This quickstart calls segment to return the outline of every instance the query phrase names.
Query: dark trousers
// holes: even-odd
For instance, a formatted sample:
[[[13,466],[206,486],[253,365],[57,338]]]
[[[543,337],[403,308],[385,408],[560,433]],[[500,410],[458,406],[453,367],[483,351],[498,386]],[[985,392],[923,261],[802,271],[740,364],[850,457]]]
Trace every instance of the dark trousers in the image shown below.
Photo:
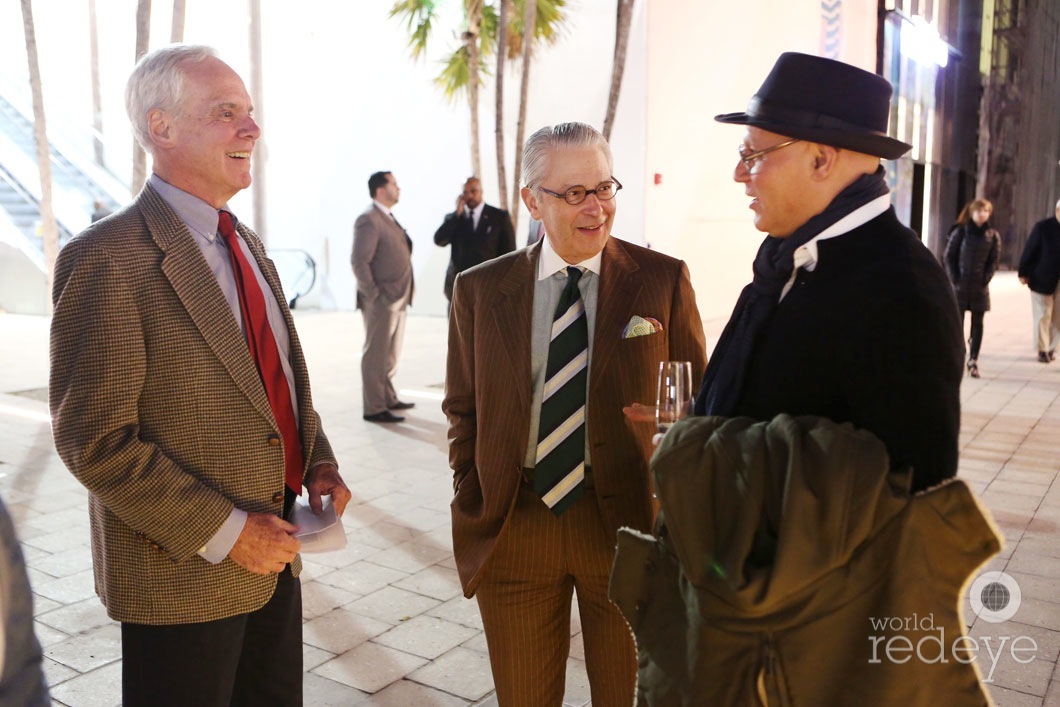
[[[258,706],[297,707],[302,706],[302,626],[300,581],[291,576],[289,565],[279,576],[276,591],[267,604],[257,611],[210,622],[164,626],[122,623],[123,674],[122,679],[123,703],[126,707],[201,707]]]
[[[971,320],[969,342],[969,360],[977,360],[982,342],[984,327],[984,311],[970,311],[971,315]]]

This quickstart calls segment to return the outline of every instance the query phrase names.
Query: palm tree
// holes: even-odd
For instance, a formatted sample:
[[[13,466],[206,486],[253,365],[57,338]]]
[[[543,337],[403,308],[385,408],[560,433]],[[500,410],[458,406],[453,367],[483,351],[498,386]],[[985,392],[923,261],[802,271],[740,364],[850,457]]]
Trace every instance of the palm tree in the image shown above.
[[[52,186],[49,143],[47,136],[41,77],[39,67],[37,47],[32,9],[32,0],[20,0],[24,24],[24,30],[34,117],[34,134],[41,191],[39,207],[42,227],[42,236],[46,270],[47,292],[51,292],[54,267],[58,249],[58,231],[52,203]],[[49,296],[48,301],[49,312],[51,307]]]
[[[613,127],[625,65],[632,14],[635,0],[617,0],[617,11],[613,65],[613,70],[607,107],[602,131],[605,138],[609,139]]]
[[[497,36],[497,59],[495,101],[495,141],[497,158],[499,209],[508,210],[508,202],[506,188],[506,178],[504,145],[503,102],[504,66],[507,55],[508,22],[511,0],[500,0],[499,19],[499,30]]]
[[[525,0],[524,26],[523,30],[522,73],[520,92],[520,105],[517,125],[514,175],[512,193],[512,208],[510,212],[513,224],[513,229],[518,230],[518,208],[521,178],[522,156],[522,147],[524,139],[526,110],[534,31],[536,23],[537,0]]]
[[[461,35],[461,43],[443,63],[443,68],[435,80],[445,96],[451,100],[467,94],[471,118],[471,157],[473,173],[481,177],[480,162],[478,96],[480,84],[489,71],[486,63],[482,60],[496,50],[500,34],[499,2],[488,0],[463,0],[466,26]],[[404,19],[409,33],[409,45],[414,59],[421,57],[435,26],[437,0],[396,0],[388,16]],[[568,0],[535,0],[536,9],[531,34],[535,40],[550,44],[559,38],[559,29],[564,19],[563,9]],[[527,0],[505,0],[510,4],[507,23],[509,29],[504,35],[506,47],[506,59],[520,59],[524,45]],[[503,200],[506,192],[505,179],[499,183]],[[498,163],[503,163],[503,153],[498,153]],[[516,154],[521,153],[521,145],[517,145]]]
[[[171,30],[170,41],[173,43],[183,42],[185,19],[186,0],[174,0],[173,5]]]
[[[104,149],[102,137],[102,106],[99,64],[98,36],[96,6],[95,0],[88,0],[90,47],[90,62],[93,126],[93,136],[94,158],[97,165],[104,166]]]
[[[136,31],[135,60],[137,61],[147,53],[149,42],[151,0],[138,0],[136,16]],[[146,179],[146,153],[134,138],[133,149],[133,171],[130,189],[133,196],[138,193]]]

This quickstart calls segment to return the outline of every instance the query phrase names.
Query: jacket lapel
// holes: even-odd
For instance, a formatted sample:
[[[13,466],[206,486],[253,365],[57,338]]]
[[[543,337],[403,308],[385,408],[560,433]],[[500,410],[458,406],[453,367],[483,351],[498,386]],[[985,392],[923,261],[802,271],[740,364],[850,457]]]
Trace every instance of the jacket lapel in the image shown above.
[[[541,245],[536,243],[513,260],[510,268],[498,284],[491,309],[492,326],[507,358],[507,366],[498,366],[498,370],[510,370],[513,381],[528,381],[530,376],[531,333],[536,269]],[[514,402],[521,409],[529,409],[531,392],[529,386],[515,384],[512,389],[517,398]]]
[[[136,201],[151,234],[163,254],[161,269],[169,280],[181,303],[211,349],[239,387],[261,413],[271,419],[272,413],[261,381],[245,340],[213,275],[187,227],[150,185],[145,187]]]
[[[631,258],[619,239],[610,236],[605,245],[602,256],[591,366],[590,393],[596,389],[604,378],[603,374],[614,355],[628,319],[630,302],[635,301],[643,284],[634,276],[640,266]]]

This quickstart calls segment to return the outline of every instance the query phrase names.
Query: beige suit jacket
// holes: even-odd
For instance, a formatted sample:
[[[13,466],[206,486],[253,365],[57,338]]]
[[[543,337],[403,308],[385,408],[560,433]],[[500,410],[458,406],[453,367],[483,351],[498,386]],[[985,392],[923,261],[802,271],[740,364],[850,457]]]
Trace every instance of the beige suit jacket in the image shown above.
[[[449,421],[450,462],[457,490],[451,505],[455,559],[466,596],[471,597],[515,503],[528,439],[532,396],[531,363],[531,322],[537,263],[541,247],[539,243],[465,271],[457,279],[452,303],[444,409]],[[618,527],[627,526],[648,531],[653,517],[647,462],[651,455],[654,424],[629,422],[621,408],[633,402],[654,404],[660,360],[691,360],[694,380],[700,379],[706,364],[704,332],[687,269],[682,261],[611,237],[603,250],[589,384],[587,440],[590,446],[596,499],[609,537],[616,538]],[[621,334],[633,315],[656,318],[664,325],[661,333],[626,339]]]
[[[229,558],[213,566],[196,554],[236,507],[249,512],[283,513],[284,457],[281,437],[247,344],[212,272],[183,222],[149,185],[128,208],[86,230],[61,250],[56,265],[53,299],[50,399],[56,448],[69,469],[89,490],[95,586],[112,619],[154,625],[208,621],[256,610],[271,597],[277,576],[251,574]],[[287,320],[306,466],[335,459],[312,405],[308,374],[295,328],[274,266],[256,235],[240,224],[239,231],[249,245]]]
[[[373,202],[355,221],[351,263],[357,283],[357,308],[361,309],[380,296],[388,306],[407,296],[407,305],[411,305],[414,286],[411,258],[412,242],[404,229],[392,218],[383,213]]]

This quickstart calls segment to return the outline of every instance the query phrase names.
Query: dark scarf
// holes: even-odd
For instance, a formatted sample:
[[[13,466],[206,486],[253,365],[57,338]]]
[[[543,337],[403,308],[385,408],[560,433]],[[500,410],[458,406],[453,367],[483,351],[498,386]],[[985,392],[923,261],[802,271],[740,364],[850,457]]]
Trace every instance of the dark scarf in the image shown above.
[[[731,416],[740,397],[748,363],[758,334],[777,306],[782,291],[793,272],[795,251],[841,219],[864,205],[889,192],[882,165],[875,173],[863,175],[838,194],[823,212],[814,216],[786,238],[767,236],[760,247],[753,265],[753,281],[743,289],[709,362],[695,405],[695,414]]]

